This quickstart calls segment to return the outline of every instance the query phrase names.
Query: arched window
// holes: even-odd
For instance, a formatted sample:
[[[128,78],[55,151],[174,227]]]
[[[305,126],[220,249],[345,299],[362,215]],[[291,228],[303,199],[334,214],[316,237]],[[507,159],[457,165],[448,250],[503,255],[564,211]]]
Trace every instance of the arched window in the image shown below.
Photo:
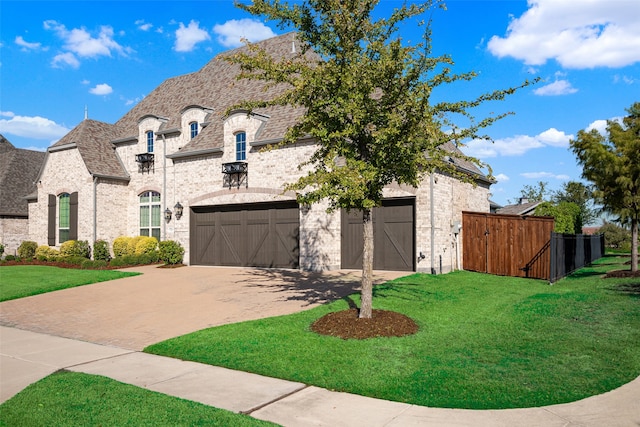
[[[58,207],[59,205],[58,216],[59,242],[60,244],[70,239],[70,198],[70,194],[66,193],[61,193],[58,198]]]
[[[246,133],[244,132],[240,132],[235,135],[236,143],[236,161],[242,161],[246,160]]]
[[[148,131],[146,132],[147,152],[149,153],[153,153],[154,149],[154,132],[152,131]]]
[[[198,134],[198,123],[196,122],[192,122],[189,124],[190,128],[190,137],[191,139],[195,138]]]
[[[140,211],[140,236],[150,236],[155,237],[160,241],[161,209],[161,198],[160,193],[152,191],[147,191],[139,195]]]

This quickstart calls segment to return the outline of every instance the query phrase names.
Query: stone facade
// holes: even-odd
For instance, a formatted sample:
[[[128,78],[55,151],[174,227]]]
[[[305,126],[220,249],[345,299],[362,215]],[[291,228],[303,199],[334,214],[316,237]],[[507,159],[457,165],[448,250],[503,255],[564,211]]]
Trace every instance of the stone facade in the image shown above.
[[[0,217],[0,241],[4,246],[4,254],[0,254],[0,256],[9,255],[17,255],[17,250],[21,243],[26,240],[29,240],[29,222],[28,218]]]

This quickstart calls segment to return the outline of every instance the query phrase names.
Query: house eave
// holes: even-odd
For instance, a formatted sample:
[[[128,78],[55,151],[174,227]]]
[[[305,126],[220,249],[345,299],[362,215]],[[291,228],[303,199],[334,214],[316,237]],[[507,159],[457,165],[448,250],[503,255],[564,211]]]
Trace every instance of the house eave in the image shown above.
[[[138,141],[138,137],[136,136],[131,136],[129,137],[119,138],[111,141],[111,144],[116,145],[130,143],[137,143]]]
[[[170,159],[175,159],[193,157],[201,156],[210,154],[221,153],[223,152],[223,149],[218,147],[219,148],[212,148],[208,149],[198,150],[183,152],[178,152],[171,154],[165,156]]]
[[[101,174],[94,173],[90,174],[95,178],[104,179],[116,180],[128,182],[131,180],[130,176],[119,176],[107,175]]]
[[[154,133],[157,135],[164,135],[164,136],[172,134],[177,134],[177,135],[181,134],[181,130],[178,128],[173,128],[171,129],[159,130]]]
[[[47,151],[51,153],[56,152],[77,148],[77,143],[69,143],[64,145],[49,147]]]

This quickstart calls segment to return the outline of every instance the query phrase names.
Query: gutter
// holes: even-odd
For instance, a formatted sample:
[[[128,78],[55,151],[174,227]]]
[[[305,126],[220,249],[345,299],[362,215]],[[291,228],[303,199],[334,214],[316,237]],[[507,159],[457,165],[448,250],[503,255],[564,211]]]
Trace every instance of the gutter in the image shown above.
[[[223,152],[223,150],[220,146],[216,148],[213,148],[198,150],[183,152],[178,152],[171,154],[164,156],[170,159],[183,158],[192,157]],[[163,138],[164,140],[164,135]]]
[[[436,274],[435,263],[435,220],[434,215],[435,211],[434,204],[434,177],[433,172],[430,175],[430,219],[431,227],[430,244],[431,254],[430,258],[431,264],[431,274]]]

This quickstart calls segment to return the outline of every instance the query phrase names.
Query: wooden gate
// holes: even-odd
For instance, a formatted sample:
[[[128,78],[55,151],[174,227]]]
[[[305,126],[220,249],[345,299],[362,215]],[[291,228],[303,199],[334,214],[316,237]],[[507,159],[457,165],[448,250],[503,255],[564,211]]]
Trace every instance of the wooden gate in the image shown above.
[[[554,219],[550,217],[543,217],[508,215],[470,212],[463,212],[463,269],[505,276],[524,277],[544,279],[548,280],[550,276],[550,240],[554,225]]]

